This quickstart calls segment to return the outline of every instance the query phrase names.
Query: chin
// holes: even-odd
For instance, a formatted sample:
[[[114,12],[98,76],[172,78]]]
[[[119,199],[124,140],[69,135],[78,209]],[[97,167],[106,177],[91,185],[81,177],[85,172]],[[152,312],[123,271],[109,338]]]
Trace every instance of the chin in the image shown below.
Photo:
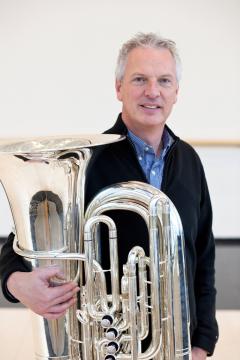
[[[147,118],[145,118],[142,122],[144,125],[149,126],[158,126],[156,127],[164,125],[165,121],[162,119],[156,118],[158,119],[149,117]]]

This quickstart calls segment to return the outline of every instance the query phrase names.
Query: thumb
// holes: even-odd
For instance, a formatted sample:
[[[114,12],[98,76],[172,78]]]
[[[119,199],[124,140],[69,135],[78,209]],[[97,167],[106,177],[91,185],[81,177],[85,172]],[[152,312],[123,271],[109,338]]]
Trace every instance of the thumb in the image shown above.
[[[49,280],[53,277],[59,278],[60,279],[65,280],[65,278],[62,270],[60,266],[58,265],[51,265],[41,268],[39,268],[37,269],[40,277],[42,280]]]

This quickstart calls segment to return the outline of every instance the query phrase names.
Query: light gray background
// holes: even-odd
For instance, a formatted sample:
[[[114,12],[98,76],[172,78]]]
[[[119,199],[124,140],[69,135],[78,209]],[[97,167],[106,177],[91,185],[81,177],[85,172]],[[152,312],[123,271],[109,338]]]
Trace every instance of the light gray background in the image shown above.
[[[240,2],[236,0],[208,1],[176,0],[168,1],[150,0],[146,2],[137,0],[127,1],[103,0],[99,1],[47,0],[0,0],[0,101],[1,137],[14,136],[62,134],[100,132],[111,125],[121,107],[115,97],[114,84],[114,71],[117,54],[122,43],[138,31],[155,31],[176,41],[179,49],[183,64],[183,75],[178,102],[168,124],[184,139],[223,139],[232,140],[240,138],[240,127],[239,92],[240,74],[239,70],[240,54],[239,27]],[[238,187],[240,174],[239,165],[240,155],[233,148],[226,151],[200,150],[199,150],[205,164],[213,201],[215,215],[214,230],[218,237],[239,237],[240,229],[237,212],[237,201],[240,197]],[[0,191],[0,235],[6,235],[11,227],[11,217],[5,197]],[[223,221],[225,211],[232,214],[230,221]]]
[[[240,0],[180,0],[150,0],[146,1],[136,0],[94,0],[0,0],[0,105],[1,137],[14,136],[64,134],[94,132],[101,132],[111,125],[121,107],[115,98],[114,83],[114,71],[117,54],[122,43],[138,31],[155,31],[176,41],[179,49],[183,64],[183,75],[178,102],[168,123],[178,135],[185,139],[216,139],[235,140],[240,138],[239,84],[240,80],[239,66],[240,62],[239,20],[240,8]],[[205,166],[214,208],[214,231],[217,237],[240,238],[239,203],[239,185],[240,181],[239,148],[197,148]],[[217,246],[217,270],[218,308],[239,308],[240,290],[239,281],[235,275],[239,273],[239,247]],[[11,216],[5,195],[1,189],[0,194],[0,236],[6,236],[11,229]]]
[[[185,138],[217,138],[236,139],[240,136],[239,107],[239,86],[240,78],[239,65],[240,61],[239,22],[240,4],[238,0],[208,0],[196,1],[190,0],[150,1],[128,0],[117,1],[111,0],[92,1],[54,0],[0,0],[0,115],[2,123],[1,136],[10,135],[24,135],[100,131],[111,125],[121,105],[115,100],[114,85],[114,71],[116,58],[121,44],[138,31],[155,31],[176,41],[183,61],[183,76],[178,104],[169,122],[179,135]]]

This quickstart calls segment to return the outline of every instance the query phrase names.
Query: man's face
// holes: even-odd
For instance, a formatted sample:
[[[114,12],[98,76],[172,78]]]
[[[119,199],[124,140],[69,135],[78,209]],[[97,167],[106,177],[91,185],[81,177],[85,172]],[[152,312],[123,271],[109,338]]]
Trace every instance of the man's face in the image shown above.
[[[116,87],[117,97],[122,103],[122,118],[128,128],[137,134],[142,131],[162,129],[177,99],[178,87],[178,83],[176,77],[176,68],[175,61],[168,49],[143,48],[139,47],[132,50],[128,56],[125,72],[122,81],[116,81]]]

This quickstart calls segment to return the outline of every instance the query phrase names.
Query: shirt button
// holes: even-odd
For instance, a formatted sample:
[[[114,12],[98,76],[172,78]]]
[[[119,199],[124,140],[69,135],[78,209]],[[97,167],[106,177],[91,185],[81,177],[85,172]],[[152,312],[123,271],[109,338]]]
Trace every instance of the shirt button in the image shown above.
[[[142,160],[142,156],[140,156],[137,158],[141,161]]]
[[[156,172],[153,170],[151,171],[152,175],[156,175]]]
[[[149,147],[147,145],[145,148],[145,151],[148,151],[149,149]]]

